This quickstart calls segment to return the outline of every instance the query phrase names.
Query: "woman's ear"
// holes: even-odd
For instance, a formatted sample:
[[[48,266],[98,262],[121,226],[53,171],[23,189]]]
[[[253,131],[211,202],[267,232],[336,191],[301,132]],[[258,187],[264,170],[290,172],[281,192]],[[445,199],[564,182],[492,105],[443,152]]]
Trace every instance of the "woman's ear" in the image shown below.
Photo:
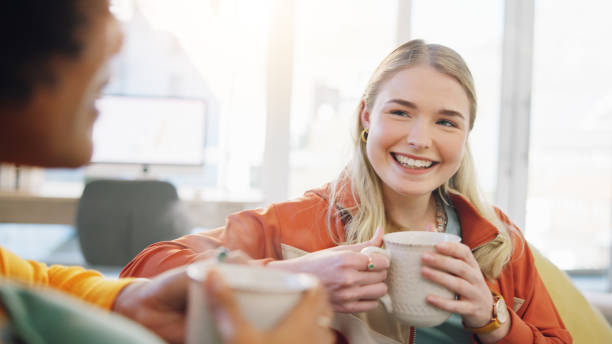
[[[361,100],[359,107],[359,112],[361,124],[363,128],[369,128],[370,126],[370,114],[366,107],[365,101]]]

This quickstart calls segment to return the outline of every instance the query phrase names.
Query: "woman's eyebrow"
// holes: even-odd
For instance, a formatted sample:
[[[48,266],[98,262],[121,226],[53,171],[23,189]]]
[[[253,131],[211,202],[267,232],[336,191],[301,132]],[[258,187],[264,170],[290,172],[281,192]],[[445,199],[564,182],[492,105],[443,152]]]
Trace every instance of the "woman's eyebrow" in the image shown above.
[[[415,109],[419,108],[417,106],[417,105],[409,101],[401,99],[391,99],[385,102],[388,104],[391,103],[395,103],[403,106]]]
[[[454,117],[459,117],[463,119],[465,118],[464,115],[457,111],[452,110],[448,109],[443,109],[437,112],[440,113],[438,114]]]

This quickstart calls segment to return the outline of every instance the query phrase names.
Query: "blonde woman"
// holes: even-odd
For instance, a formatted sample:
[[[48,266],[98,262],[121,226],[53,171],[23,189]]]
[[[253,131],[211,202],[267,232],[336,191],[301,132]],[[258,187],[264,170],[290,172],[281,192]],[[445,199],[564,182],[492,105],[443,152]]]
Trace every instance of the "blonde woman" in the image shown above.
[[[462,58],[450,48],[414,40],[402,45],[388,55],[374,72],[361,99],[355,118],[355,152],[351,162],[335,181],[319,189],[309,191],[299,199],[231,215],[223,228],[152,245],[139,254],[123,271],[123,276],[151,276],[173,267],[194,261],[211,249],[222,245],[232,249],[240,249],[269,267],[313,273],[326,285],[335,311],[348,313],[363,312],[360,316],[376,334],[373,338],[413,342],[415,333],[382,314],[378,299],[386,293],[384,281],[389,263],[383,255],[372,255],[372,261],[358,251],[365,246],[380,245],[382,233],[403,230],[433,230],[454,233],[462,236],[462,242],[438,245],[436,254],[423,255],[423,276],[454,291],[458,296],[456,300],[444,300],[431,295],[426,300],[434,306],[455,313],[454,317],[439,327],[420,331],[419,340],[442,342],[567,343],[571,340],[533,264],[533,258],[520,232],[503,213],[490,206],[479,197],[467,138],[475,122],[477,103],[471,74]],[[352,342],[360,339],[345,332]],[[307,253],[298,257],[298,249]]]

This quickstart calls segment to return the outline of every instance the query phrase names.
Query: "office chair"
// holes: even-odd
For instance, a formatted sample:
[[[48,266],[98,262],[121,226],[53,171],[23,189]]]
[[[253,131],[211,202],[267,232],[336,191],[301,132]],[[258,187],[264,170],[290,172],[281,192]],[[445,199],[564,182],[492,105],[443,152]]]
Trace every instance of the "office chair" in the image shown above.
[[[156,180],[96,180],[87,184],[79,201],[76,218],[76,227],[82,252],[87,262],[92,265],[124,266],[138,253],[148,245],[160,241],[174,239],[189,232],[190,227],[185,212],[180,208],[177,192],[174,186],[167,182]]]

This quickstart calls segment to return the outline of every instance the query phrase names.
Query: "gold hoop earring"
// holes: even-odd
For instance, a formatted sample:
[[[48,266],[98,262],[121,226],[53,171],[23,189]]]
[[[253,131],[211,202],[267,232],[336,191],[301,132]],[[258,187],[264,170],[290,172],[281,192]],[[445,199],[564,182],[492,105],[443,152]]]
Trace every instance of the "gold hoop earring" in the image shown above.
[[[368,132],[368,128],[364,128],[361,133],[361,139],[363,143],[367,143]]]

